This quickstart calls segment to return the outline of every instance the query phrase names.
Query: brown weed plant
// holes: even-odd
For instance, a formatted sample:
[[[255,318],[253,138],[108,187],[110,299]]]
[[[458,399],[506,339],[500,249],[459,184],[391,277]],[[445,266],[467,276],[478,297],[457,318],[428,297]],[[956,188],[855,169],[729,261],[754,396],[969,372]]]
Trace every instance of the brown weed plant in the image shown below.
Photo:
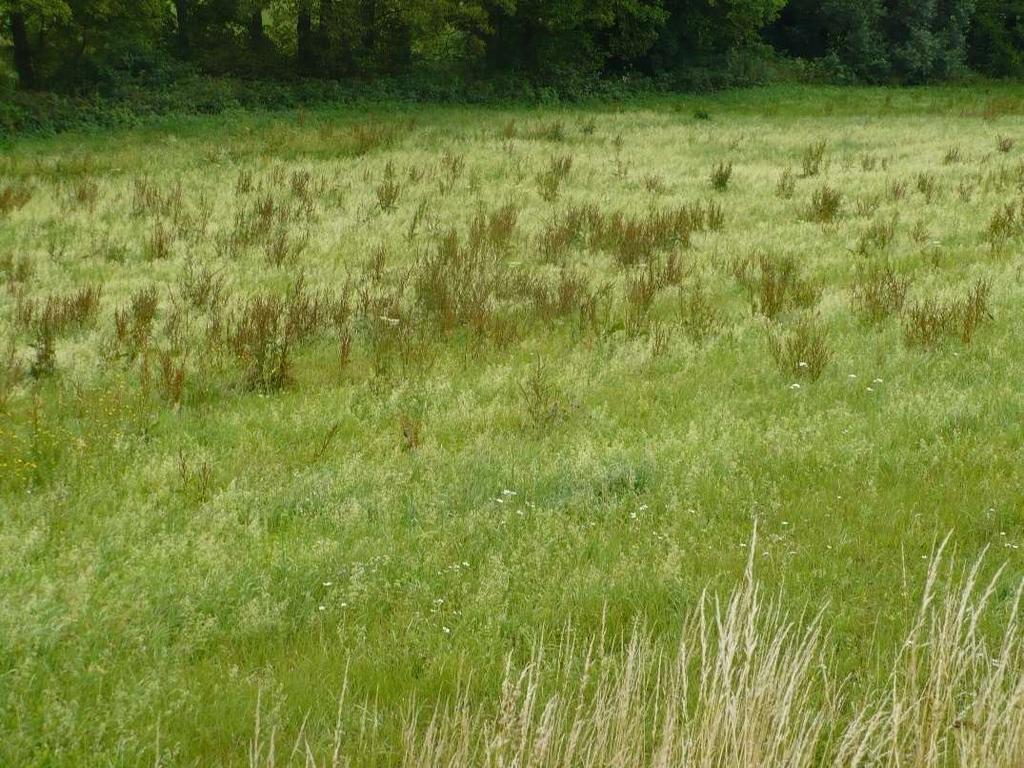
[[[862,317],[872,323],[878,323],[891,316],[900,314],[903,310],[911,283],[910,278],[897,272],[890,264],[873,264],[859,268],[852,290],[852,301],[855,311]]]
[[[26,206],[33,196],[33,190],[29,186],[22,184],[8,184],[0,187],[0,216],[5,216]]]
[[[710,174],[710,184],[712,189],[719,192],[723,192],[727,190],[733,173],[733,163],[730,161],[720,161],[712,170]]]
[[[904,337],[907,347],[933,348],[947,338],[957,338],[962,344],[971,344],[980,326],[992,317],[990,306],[991,284],[983,278],[972,283],[963,296],[947,299],[930,297],[916,301],[907,307],[903,321]]]
[[[760,253],[734,261],[733,273],[737,280],[747,290],[752,312],[773,320],[788,309],[812,307],[819,299],[819,289],[799,274],[796,262],[792,257]]]
[[[840,191],[826,183],[813,192],[810,203],[805,213],[807,220],[825,224],[833,221],[841,214],[843,197]]]
[[[804,315],[790,329],[774,329],[769,332],[768,342],[771,355],[782,373],[813,381],[819,379],[833,356],[826,331],[819,321],[812,316]]]
[[[566,180],[571,172],[574,160],[572,155],[550,157],[547,169],[536,176],[536,180],[541,197],[545,202],[552,203],[558,199],[562,185]]]
[[[827,140],[820,140],[813,143],[806,148],[802,156],[802,174],[804,178],[818,176],[821,170],[827,145]]]

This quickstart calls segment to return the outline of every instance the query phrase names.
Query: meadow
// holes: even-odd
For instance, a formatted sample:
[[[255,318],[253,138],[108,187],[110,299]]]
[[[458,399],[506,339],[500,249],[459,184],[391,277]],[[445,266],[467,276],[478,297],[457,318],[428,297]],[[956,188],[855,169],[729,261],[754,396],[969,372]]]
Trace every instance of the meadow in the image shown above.
[[[0,149],[0,761],[2,766],[154,765],[553,766],[1019,766],[1024,760],[1024,651],[1018,615],[1024,536],[1024,91],[1010,86],[914,89],[771,88],[587,106],[481,107],[379,105],[161,121],[140,128],[18,140]]]

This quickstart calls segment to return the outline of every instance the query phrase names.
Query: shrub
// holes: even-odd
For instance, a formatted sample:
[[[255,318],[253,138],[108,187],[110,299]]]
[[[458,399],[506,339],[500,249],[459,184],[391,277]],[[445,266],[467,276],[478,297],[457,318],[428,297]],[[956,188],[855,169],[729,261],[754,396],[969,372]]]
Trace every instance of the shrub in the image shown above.
[[[563,418],[567,412],[562,395],[553,378],[549,367],[538,359],[529,368],[526,376],[519,386],[525,411],[531,423],[538,428],[550,427],[553,423]]]
[[[95,321],[99,310],[102,292],[99,286],[89,285],[64,294],[51,294],[41,301],[22,299],[16,313],[18,321],[23,327],[30,327],[35,331],[40,333],[44,330],[49,334],[55,337],[67,331],[84,326]]]
[[[22,364],[18,357],[15,341],[12,337],[4,346],[0,355],[0,413],[6,413],[8,405],[17,386],[20,382],[24,373]]]
[[[290,379],[291,348],[294,341],[293,330],[289,325],[285,302],[277,296],[263,294],[250,297],[232,320],[228,332],[228,342],[238,360],[243,364],[246,384],[251,389],[262,392],[274,392],[284,387]]]
[[[873,250],[885,250],[892,243],[895,238],[898,219],[898,214],[894,213],[890,218],[875,220],[862,235],[858,242],[857,251],[864,256]]]
[[[785,310],[796,307],[811,307],[818,301],[818,291],[812,284],[799,275],[795,260],[790,257],[779,257],[767,254],[759,254],[734,262],[733,272],[739,282],[747,289],[753,311],[761,314],[770,319],[774,319]]]
[[[573,158],[570,154],[564,156],[551,158],[547,170],[537,176],[537,181],[541,196],[546,202],[554,202],[558,197],[562,183],[568,178],[573,166]]]
[[[30,187],[23,185],[12,185],[8,184],[0,188],[0,216],[6,215],[22,208],[31,200],[33,193]]]
[[[842,194],[826,183],[812,193],[810,204],[806,212],[806,216],[809,220],[822,223],[827,223],[832,221],[840,214],[842,206]]]
[[[151,287],[136,290],[132,296],[128,306],[115,310],[115,339],[130,361],[148,344],[159,303],[156,287]]]
[[[946,337],[955,337],[965,344],[969,344],[973,341],[979,327],[987,320],[991,319],[990,303],[991,285],[987,280],[979,279],[970,286],[963,297],[944,300],[929,298],[918,301],[909,306],[904,316],[904,337],[908,347],[935,347]]]
[[[712,170],[710,177],[711,188],[721,192],[727,190],[733,171],[733,166],[732,162],[720,161]]]
[[[402,193],[402,183],[397,179],[393,163],[390,160],[385,167],[384,177],[380,184],[375,188],[375,194],[379,210],[385,214],[393,212],[396,208]]]
[[[696,282],[686,290],[680,287],[679,296],[679,313],[682,326],[688,338],[696,344],[701,344],[711,336],[720,323],[721,319],[714,302],[700,282]]]
[[[833,356],[826,331],[816,320],[809,316],[803,316],[792,329],[771,331],[769,335],[769,348],[772,356],[782,373],[817,381]]]
[[[877,323],[892,315],[900,313],[903,309],[911,282],[910,278],[899,274],[888,264],[884,265],[871,264],[860,269],[852,289],[852,297],[855,310],[869,322]]]
[[[1001,205],[994,210],[990,217],[986,231],[987,237],[991,244],[996,245],[1007,239],[1024,234],[1024,198],[1019,201],[1012,201]]]
[[[777,196],[783,199],[789,199],[793,197],[795,190],[796,179],[791,168],[786,168],[780,175],[776,187],[776,192]]]
[[[802,157],[802,175],[805,177],[811,177],[819,175],[827,145],[826,140],[821,140],[808,146],[805,150]]]
[[[887,199],[892,202],[896,202],[905,198],[908,187],[906,180],[900,179],[892,179],[888,184],[886,190]]]

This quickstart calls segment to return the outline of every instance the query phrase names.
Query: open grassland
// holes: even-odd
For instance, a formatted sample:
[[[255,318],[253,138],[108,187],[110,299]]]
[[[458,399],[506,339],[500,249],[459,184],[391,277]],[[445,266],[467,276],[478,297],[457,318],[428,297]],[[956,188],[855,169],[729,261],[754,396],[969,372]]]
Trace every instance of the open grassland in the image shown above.
[[[1024,760],[1024,656],[1015,612],[1024,540],[1024,93],[1004,90],[768,90],[580,109],[383,108],[171,123],[120,133],[21,142],[0,156],[0,765],[379,765],[1020,766]],[[931,556],[948,534],[944,561]]]

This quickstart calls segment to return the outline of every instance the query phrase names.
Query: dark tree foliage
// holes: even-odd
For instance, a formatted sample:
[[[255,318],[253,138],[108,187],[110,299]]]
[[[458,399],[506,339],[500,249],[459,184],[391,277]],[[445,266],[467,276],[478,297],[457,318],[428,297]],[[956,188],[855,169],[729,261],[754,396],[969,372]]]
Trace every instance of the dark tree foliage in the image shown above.
[[[827,59],[839,73],[854,79],[873,81],[924,82],[950,78],[961,73],[966,65],[968,36],[975,13],[974,0],[792,0],[767,35],[780,50],[790,55],[813,59]]]
[[[976,70],[1000,77],[1024,75],[1024,0],[978,0],[968,38],[968,64]]]
[[[892,61],[895,74],[910,82],[920,82],[948,77],[956,73],[964,65],[966,50],[966,39],[974,6],[974,0],[890,0],[887,16],[886,32],[892,51]]]
[[[886,43],[883,26],[886,10],[882,0],[792,0],[782,12],[777,23],[768,30],[767,37],[781,52],[802,58],[826,60],[841,78],[876,81],[887,78],[891,71],[891,53]]]
[[[768,44],[780,56],[819,62],[818,70],[845,81],[924,82],[959,76],[968,67],[993,76],[1016,76],[1024,70],[1024,0],[443,0],[0,0],[0,50],[22,89],[94,90],[129,78],[172,78],[181,71],[280,78],[309,77],[370,82],[381,77],[423,77],[444,80],[514,80],[558,87],[635,73],[654,76],[718,67],[756,50],[762,56]]]
[[[758,40],[761,30],[776,17],[785,4],[785,0],[665,0],[664,7],[668,14],[667,21],[650,54],[648,69],[653,72],[669,71],[677,67],[718,58],[748,46]]]

